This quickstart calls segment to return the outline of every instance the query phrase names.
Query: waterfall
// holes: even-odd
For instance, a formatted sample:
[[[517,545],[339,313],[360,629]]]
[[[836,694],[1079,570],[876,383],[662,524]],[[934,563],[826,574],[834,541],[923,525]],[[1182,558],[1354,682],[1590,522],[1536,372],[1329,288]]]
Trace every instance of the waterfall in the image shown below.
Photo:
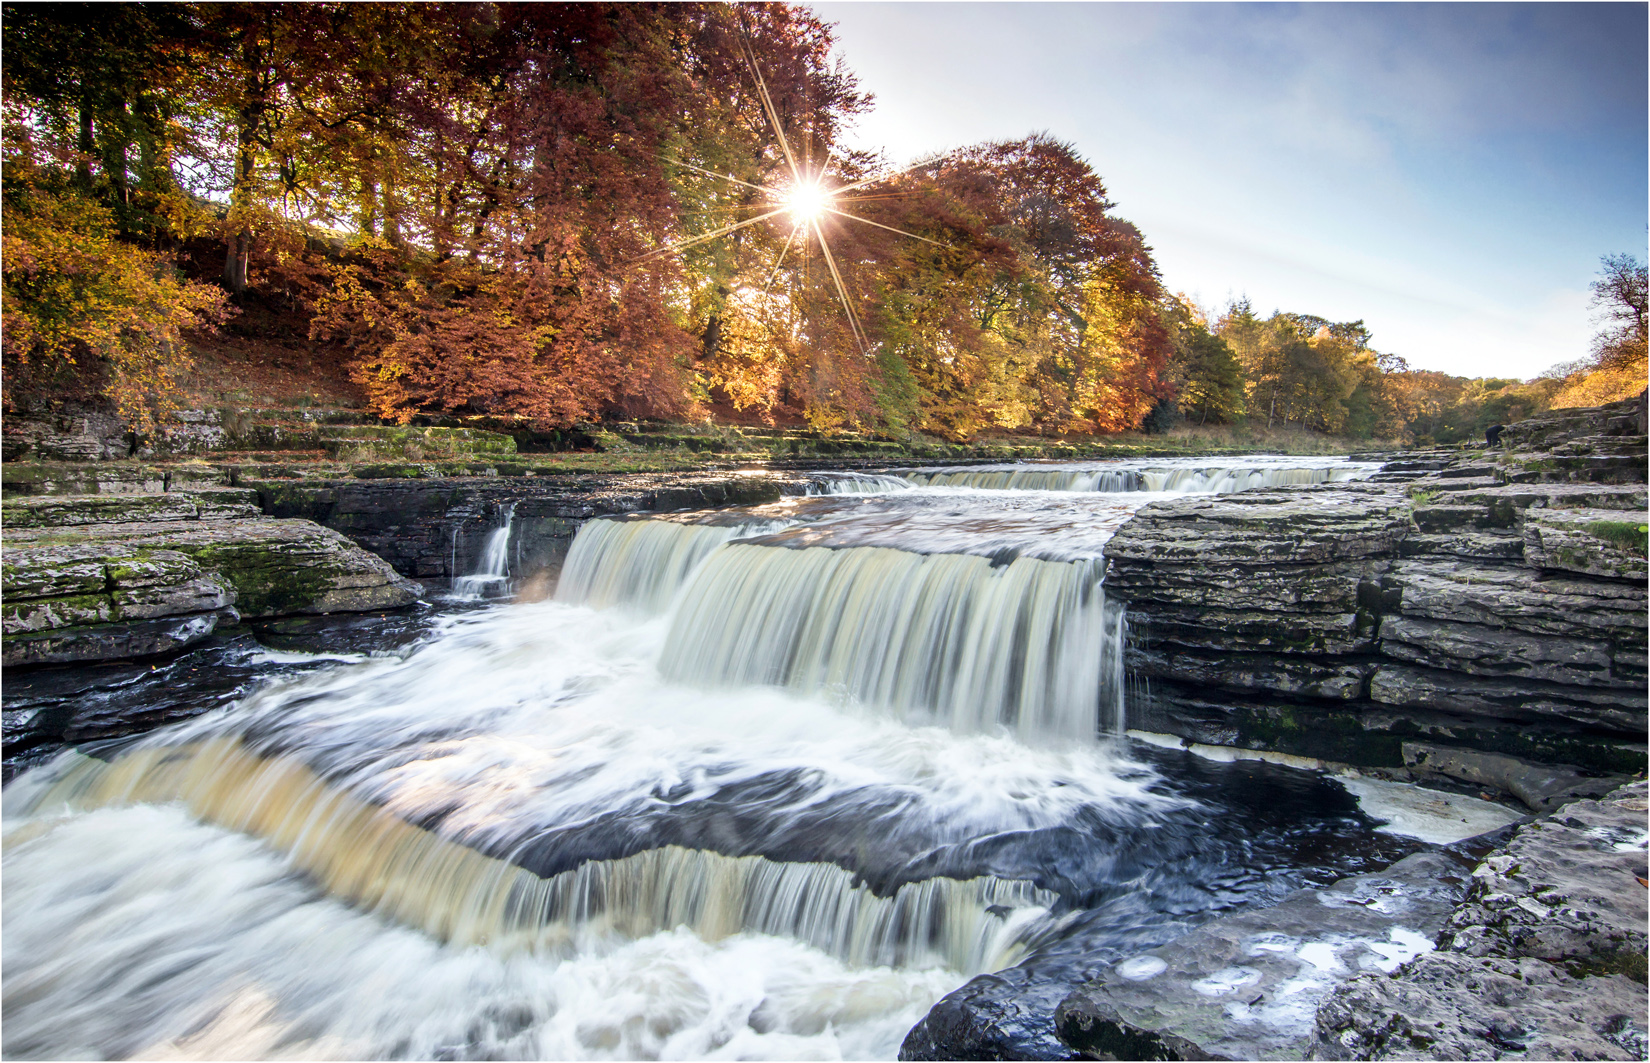
[[[931,470],[908,472],[904,477],[917,486],[952,487],[998,490],[1093,491],[1110,493],[1140,490],[1139,473],[1129,469],[1103,469],[1042,468],[1029,466],[1022,468]]]
[[[1357,478],[1366,470],[1358,468],[1218,468],[1147,469],[1140,472],[1144,491],[1231,493],[1266,487],[1341,482]]]
[[[516,502],[512,501],[501,506],[502,525],[490,532],[484,543],[477,569],[474,573],[454,578],[454,589],[460,597],[476,599],[508,592],[509,570],[509,548]]]
[[[679,589],[712,551],[733,539],[765,534],[789,526],[789,521],[753,521],[730,525],[710,525],[660,519],[599,519],[582,524],[568,553],[555,594],[556,600],[600,608],[627,607],[654,614],[666,612]]]
[[[140,746],[109,762],[70,754],[49,779],[26,789],[8,812],[35,813],[34,831],[50,830],[53,815],[140,803],[180,803],[198,820],[258,837],[329,894],[362,909],[457,945],[486,945],[499,950],[572,954],[592,935],[633,939],[685,925],[709,941],[748,931],[793,937],[857,966],[943,966],[968,974],[1007,966],[1023,952],[1021,940],[1056,899],[1027,882],[984,876],[967,880],[932,878],[907,884],[880,898],[848,872],[826,863],[786,863],[669,846],[614,860],[592,861],[548,879],[419,828],[322,779],[295,757],[261,756],[230,735],[178,746]],[[29,826],[8,833],[8,848],[29,836]]]
[[[970,554],[920,554],[880,547],[792,549],[735,543],[711,556],[681,591],[659,665],[663,676],[705,685],[759,683],[841,695],[918,718],[936,719],[961,732],[989,732],[1002,727],[1028,742],[1091,741],[1105,706],[1105,727],[1114,732],[1121,729],[1123,613],[1104,602],[1101,561],[1058,562],[1021,558],[1004,565]]]
[[[1370,469],[1359,466],[1304,468],[1260,467],[1104,468],[1022,466],[916,470],[902,473],[903,480],[914,486],[951,487],[990,490],[1033,490],[1114,493],[1144,491],[1229,493],[1265,487],[1347,481],[1365,476]],[[838,487],[833,480],[828,493],[851,493],[894,489],[844,486]]]
[[[908,490],[915,486],[915,481],[902,476],[853,473],[822,473],[813,475],[808,484],[807,494],[811,496],[839,494],[869,494]]]

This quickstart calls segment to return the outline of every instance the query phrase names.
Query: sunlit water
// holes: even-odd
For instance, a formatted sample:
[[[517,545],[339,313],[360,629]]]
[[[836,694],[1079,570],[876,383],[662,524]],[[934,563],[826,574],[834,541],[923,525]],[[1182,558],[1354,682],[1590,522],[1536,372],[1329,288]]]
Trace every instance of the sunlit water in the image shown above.
[[[742,511],[586,524],[553,601],[496,606],[437,619],[416,644],[388,655],[265,653],[263,665],[286,673],[208,713],[127,743],[68,753],[16,780],[5,792],[4,1052],[12,1057],[373,1058],[892,1058],[906,1031],[938,998],[974,974],[1021,962],[1068,979],[1225,909],[1394,854],[1341,791],[1264,765],[1207,766],[1105,737],[1120,730],[1122,613],[1105,605],[1098,547],[1151,492],[1123,496],[992,489],[898,488],[897,493],[805,499]],[[507,579],[508,518],[483,561]]]

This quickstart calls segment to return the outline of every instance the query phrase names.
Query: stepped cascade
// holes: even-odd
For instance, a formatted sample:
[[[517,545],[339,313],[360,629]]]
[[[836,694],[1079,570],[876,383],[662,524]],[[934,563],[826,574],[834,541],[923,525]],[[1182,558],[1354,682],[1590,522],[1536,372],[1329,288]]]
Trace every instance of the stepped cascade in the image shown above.
[[[1231,493],[1259,488],[1349,481],[1371,475],[1377,464],[1347,462],[1332,466],[1302,467],[1297,460],[1263,460],[1228,467],[1180,459],[1162,463],[1057,464],[1041,465],[1031,463],[904,470],[895,475],[835,474],[816,478],[810,493],[867,494],[923,487],[949,487],[982,490],[1018,490],[1117,493],[1124,492]]]
[[[1224,908],[1269,900],[1323,860],[1333,874],[1407,852],[1404,840],[1376,835],[1350,795],[1323,780],[1186,768],[1123,739],[1125,612],[1106,595],[1104,543],[1136,509],[1163,494],[1362,475],[1363,466],[1271,461],[1242,470],[1141,465],[819,477],[812,494],[757,506],[584,520],[548,600],[511,603],[517,507],[500,503],[475,573],[454,582],[465,604],[433,618],[417,641],[362,654],[264,653],[270,670],[218,709],[137,737],[66,752],[14,780],[5,794],[6,1054],[20,1058],[195,1053],[230,1056],[635,1058],[685,1056],[889,1058],[933,1003],[974,976],[1021,964],[1063,978],[1173,936]]]

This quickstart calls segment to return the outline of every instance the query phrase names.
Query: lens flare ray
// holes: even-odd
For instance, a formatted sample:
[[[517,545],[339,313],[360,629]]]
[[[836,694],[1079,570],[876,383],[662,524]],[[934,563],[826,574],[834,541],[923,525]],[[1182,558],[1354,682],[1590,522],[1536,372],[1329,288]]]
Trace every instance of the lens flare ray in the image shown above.
[[[669,156],[659,156],[664,162],[701,175],[760,193],[765,198],[759,203],[733,205],[684,213],[684,217],[757,209],[761,214],[704,233],[674,241],[640,257],[638,263],[672,253],[680,252],[787,213],[792,223],[784,246],[761,292],[765,299],[793,246],[799,244],[805,267],[810,237],[816,239],[856,346],[867,359],[874,345],[855,312],[846,281],[830,248],[823,222],[828,215],[870,226],[944,248],[952,245],[842,210],[840,205],[901,198],[897,192],[854,197],[853,193],[927,165],[926,159],[832,188],[827,182],[831,159],[842,160],[829,148],[825,165],[814,173],[797,157],[761,70],[745,16],[738,14],[739,51],[751,74],[759,103],[782,154],[790,179],[783,187],[754,183]]]

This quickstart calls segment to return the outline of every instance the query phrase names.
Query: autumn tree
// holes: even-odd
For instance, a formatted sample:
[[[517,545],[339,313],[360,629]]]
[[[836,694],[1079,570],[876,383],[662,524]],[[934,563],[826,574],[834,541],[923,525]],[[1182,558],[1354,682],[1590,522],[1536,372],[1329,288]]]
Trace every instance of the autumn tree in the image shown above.
[[[190,365],[181,334],[187,329],[211,326],[221,321],[226,309],[217,289],[184,279],[163,256],[121,239],[116,211],[85,195],[74,156],[52,156],[8,108],[4,160],[3,288],[0,297],[8,381],[18,375],[47,382],[52,390],[73,390],[74,369],[90,372],[130,425],[144,433],[178,406],[177,376]]]
[[[1176,391],[1179,411],[1184,418],[1198,425],[1231,423],[1243,415],[1244,407],[1244,378],[1242,365],[1227,342],[1210,331],[1204,314],[1181,295],[1165,306],[1164,320],[1170,329],[1174,345],[1168,373]]]

